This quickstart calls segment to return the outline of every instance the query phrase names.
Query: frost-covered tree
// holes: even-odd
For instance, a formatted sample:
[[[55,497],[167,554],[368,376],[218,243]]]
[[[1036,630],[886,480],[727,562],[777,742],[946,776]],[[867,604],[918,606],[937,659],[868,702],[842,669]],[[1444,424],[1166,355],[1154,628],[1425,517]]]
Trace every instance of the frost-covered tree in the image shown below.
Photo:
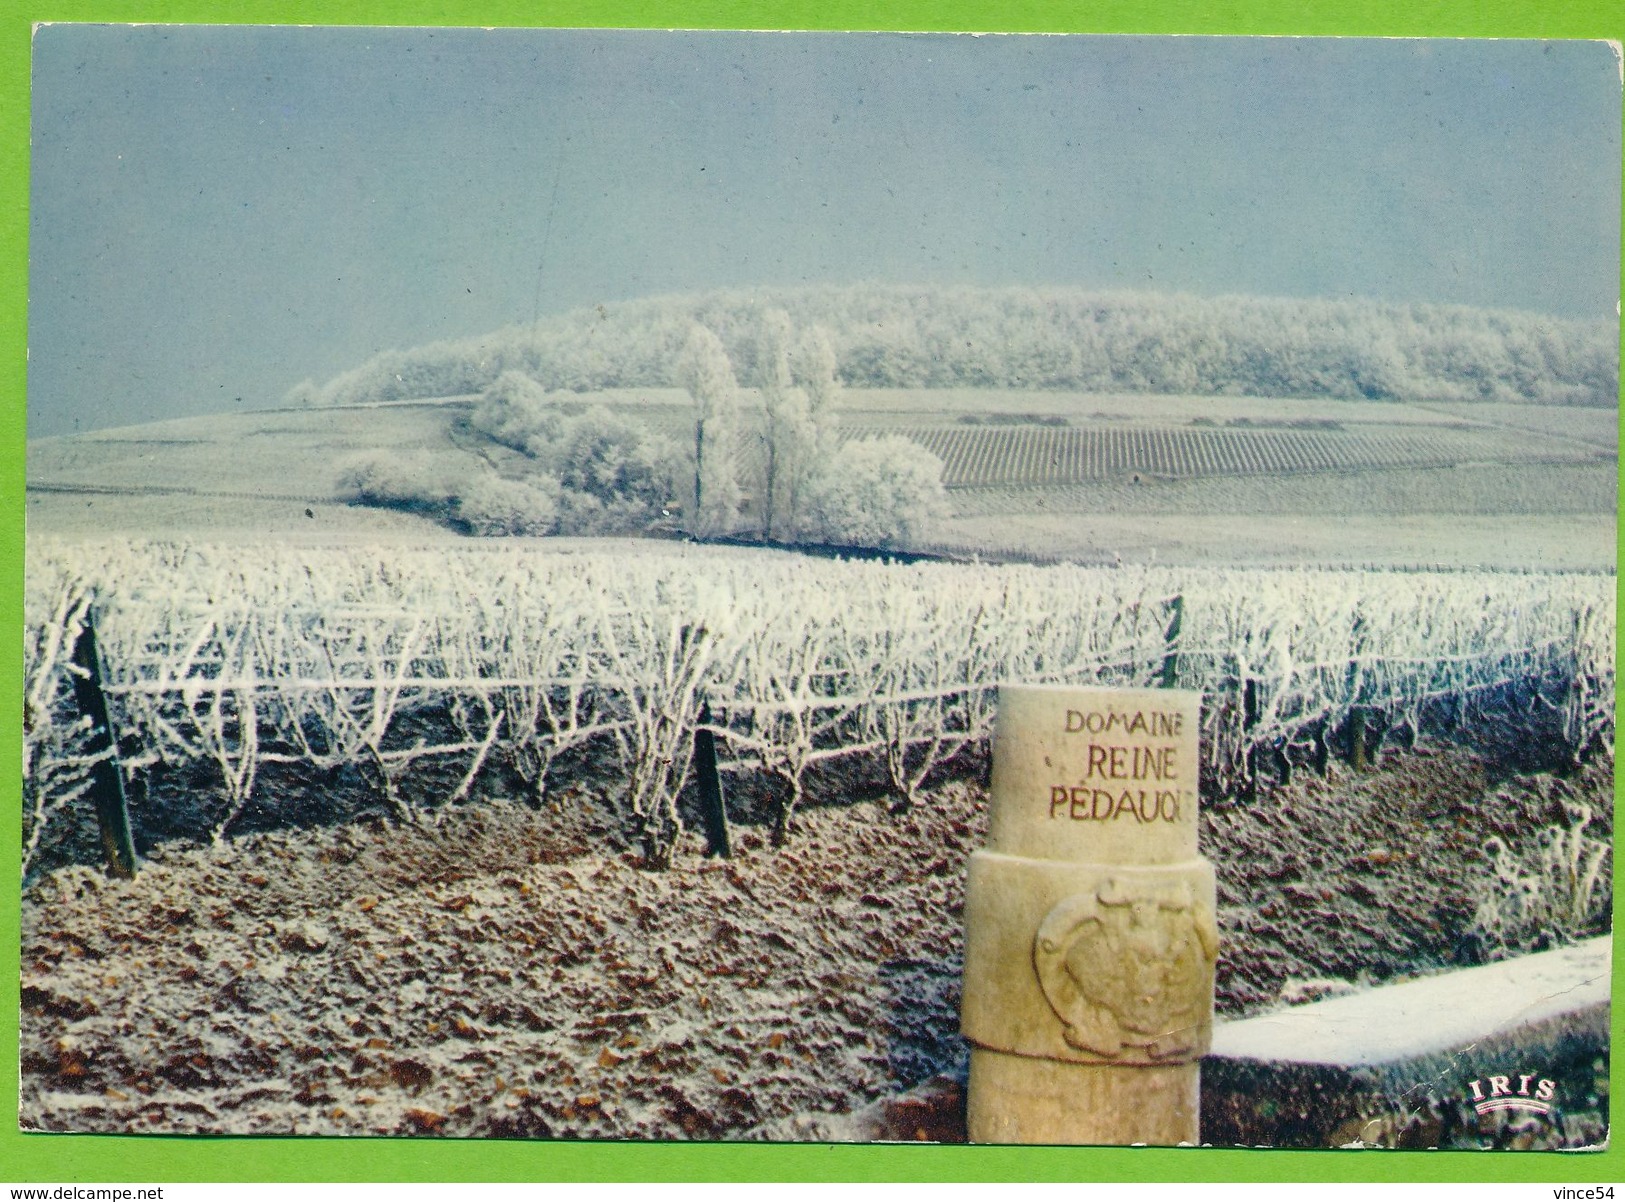
[[[386,352],[320,386],[321,404],[474,395],[508,370],[522,370],[551,391],[668,386],[691,324],[704,325],[754,382],[764,308],[786,311],[796,329],[823,326],[838,356],[841,379],[851,388],[984,387],[1106,392],[1174,390],[1216,395],[1443,398],[1612,406],[1617,402],[1619,323],[1456,306],[1233,296],[1213,298],[1128,292],[1094,293],[1072,288],[959,288],[866,285],[844,288],[748,289],[657,297],[596,306],[463,339]]]
[[[703,537],[728,533],[737,527],[743,498],[738,476],[739,440],[738,389],[732,366],[720,340],[709,329],[697,323],[692,326],[678,365],[678,377],[693,399],[697,408],[694,441],[694,470],[690,530]]]
[[[498,443],[521,452],[532,461],[523,484],[537,494],[528,499],[513,489],[504,489],[484,530],[471,520],[478,533],[511,533],[620,534],[644,532],[665,510],[682,476],[681,455],[669,440],[652,434],[598,406],[581,413],[579,401],[563,407],[528,374],[508,369],[484,391],[470,418],[470,427]],[[512,505],[522,517],[506,517]]]
[[[837,432],[840,385],[837,375],[839,364],[830,336],[823,326],[814,326],[803,332],[797,340],[790,363],[793,382],[804,392],[807,402],[808,416],[813,428],[813,467],[827,459],[837,448]]]
[[[797,537],[803,523],[801,510],[805,479],[814,454],[815,430],[810,414],[807,394],[795,383],[791,368],[792,326],[789,316],[783,309],[771,309],[764,314],[758,344],[758,378],[767,418],[767,463],[763,491],[764,530],[768,538]]]
[[[824,541],[834,544],[879,547],[902,547],[920,542],[948,512],[940,459],[909,439],[896,435],[847,443],[839,457],[828,461],[810,483],[810,511]]]

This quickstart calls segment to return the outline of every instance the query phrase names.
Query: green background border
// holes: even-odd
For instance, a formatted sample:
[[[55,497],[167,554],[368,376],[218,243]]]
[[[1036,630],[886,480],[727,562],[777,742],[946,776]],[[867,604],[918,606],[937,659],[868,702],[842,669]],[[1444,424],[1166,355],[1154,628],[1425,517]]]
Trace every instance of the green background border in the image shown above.
[[[29,50],[31,25],[43,21],[259,23],[792,29],[994,30],[1064,32],[1495,37],[1625,39],[1625,8],[1616,0],[1327,0],[1105,0],[886,0],[881,5],[842,0],[579,0],[553,4],[497,0],[65,0],[54,4],[5,0],[0,34],[0,253],[5,271],[0,311],[0,506],[0,550],[7,568],[0,590],[0,689],[0,832],[0,881],[18,880],[20,815],[21,605],[26,328],[26,235]],[[1625,1148],[1595,1154],[1197,1150],[547,1143],[405,1139],[228,1139],[23,1135],[17,1132],[18,915],[11,888],[0,889],[0,1183],[217,1181],[598,1180],[1261,1180],[1543,1181],[1577,1183],[1625,1180]],[[1619,1099],[1622,1072],[1615,1062],[1612,1094]]]

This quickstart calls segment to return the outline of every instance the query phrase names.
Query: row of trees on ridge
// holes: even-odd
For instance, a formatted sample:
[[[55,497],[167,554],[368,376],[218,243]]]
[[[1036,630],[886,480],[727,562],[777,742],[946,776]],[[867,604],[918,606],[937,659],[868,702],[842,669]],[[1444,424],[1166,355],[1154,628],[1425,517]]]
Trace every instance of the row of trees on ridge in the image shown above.
[[[1613,406],[1618,396],[1618,327],[1616,322],[1562,319],[1542,314],[1451,305],[1119,292],[1095,293],[1073,288],[938,288],[867,285],[670,295],[601,305],[467,338],[389,351],[324,383],[306,380],[289,392],[289,404],[357,403],[477,394],[508,370],[520,371],[550,390],[589,392],[612,388],[681,386],[676,367],[694,323],[713,331],[743,379],[759,377],[778,356],[763,310],[783,310],[797,328],[821,327],[835,356],[837,378],[849,388],[971,387],[1092,392],[1421,399]]]

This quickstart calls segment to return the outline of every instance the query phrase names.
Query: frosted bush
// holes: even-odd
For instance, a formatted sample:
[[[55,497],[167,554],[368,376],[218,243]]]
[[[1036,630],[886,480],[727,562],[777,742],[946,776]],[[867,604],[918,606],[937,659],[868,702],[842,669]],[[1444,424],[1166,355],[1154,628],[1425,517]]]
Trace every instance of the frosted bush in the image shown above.
[[[812,514],[824,541],[832,544],[889,547],[924,541],[934,524],[947,516],[948,508],[942,484],[942,460],[907,438],[895,436],[851,442],[810,483]]]
[[[532,455],[556,441],[562,432],[564,417],[558,409],[548,405],[546,391],[537,382],[521,372],[510,370],[505,372],[484,391],[470,418],[471,427],[497,442]]]
[[[567,424],[557,445],[538,457],[566,488],[592,495],[609,507],[624,501],[656,513],[675,494],[676,448],[664,438],[650,435],[601,407],[595,407]]]
[[[341,494],[366,504],[414,504],[431,507],[449,504],[459,495],[468,476],[467,460],[422,450],[403,452],[371,452],[351,457],[341,463],[337,485]]]
[[[1489,865],[1473,919],[1473,929],[1496,946],[1532,950],[1553,943],[1569,942],[1607,929],[1611,899],[1610,842],[1587,832],[1594,816],[1588,805],[1570,804],[1567,824],[1554,824],[1536,833],[1533,838],[1516,844],[1492,838],[1484,849]]]
[[[576,414],[550,402],[534,379],[509,370],[490,386],[470,420],[472,427],[498,443],[520,451],[533,461],[537,478],[550,480],[546,485],[534,485],[548,495],[526,499],[510,483],[481,479],[468,487],[481,490],[464,498],[458,515],[480,534],[496,535],[508,533],[620,534],[642,532],[676,496],[677,480],[685,474],[680,451],[666,439],[651,435],[600,406]]]
[[[457,516],[468,526],[471,533],[482,536],[550,535],[558,523],[558,483],[545,476],[536,482],[512,480],[489,473],[474,478],[464,489],[457,503]]]

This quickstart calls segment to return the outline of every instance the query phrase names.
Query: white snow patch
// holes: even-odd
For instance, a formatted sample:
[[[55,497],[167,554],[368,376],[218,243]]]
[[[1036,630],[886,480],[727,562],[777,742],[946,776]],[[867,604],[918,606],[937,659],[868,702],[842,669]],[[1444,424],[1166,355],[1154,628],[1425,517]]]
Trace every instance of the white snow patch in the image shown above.
[[[1212,1053],[1226,1058],[1353,1066],[1389,1063],[1453,1049],[1520,1026],[1606,1004],[1610,999],[1611,936],[1602,936],[1577,945],[1295,1007],[1239,1021],[1215,1025]]]

